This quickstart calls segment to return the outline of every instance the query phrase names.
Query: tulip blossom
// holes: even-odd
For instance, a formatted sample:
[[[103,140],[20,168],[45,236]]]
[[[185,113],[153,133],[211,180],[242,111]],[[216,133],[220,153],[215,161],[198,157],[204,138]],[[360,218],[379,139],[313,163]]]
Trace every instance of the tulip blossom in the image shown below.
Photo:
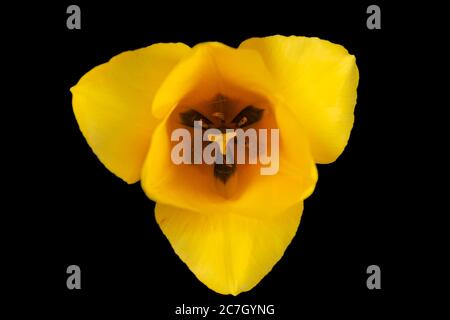
[[[129,184],[140,182],[145,194],[156,203],[155,214],[157,222],[176,253],[202,283],[218,293],[235,295],[253,289],[281,258],[298,229],[303,209],[303,202],[313,191],[318,178],[316,165],[334,162],[345,148],[353,125],[359,75],[354,56],[341,46],[318,38],[271,36],[245,40],[237,49],[215,42],[200,43],[192,48],[181,43],[159,43],[137,50],[124,52],[87,72],[72,89],[74,112],[81,131],[98,159],[114,174]],[[183,136],[200,137],[184,141]]]

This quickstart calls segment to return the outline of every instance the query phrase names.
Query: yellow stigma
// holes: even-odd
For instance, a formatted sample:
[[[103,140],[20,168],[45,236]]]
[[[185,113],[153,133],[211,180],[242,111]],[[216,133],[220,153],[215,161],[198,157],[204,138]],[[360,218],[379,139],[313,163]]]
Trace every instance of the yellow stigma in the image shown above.
[[[221,154],[224,155],[226,154],[226,148],[229,140],[235,137],[236,136],[236,132],[232,131],[234,132],[226,132],[225,134],[221,133],[219,134],[208,134],[208,140],[214,142],[218,143]]]

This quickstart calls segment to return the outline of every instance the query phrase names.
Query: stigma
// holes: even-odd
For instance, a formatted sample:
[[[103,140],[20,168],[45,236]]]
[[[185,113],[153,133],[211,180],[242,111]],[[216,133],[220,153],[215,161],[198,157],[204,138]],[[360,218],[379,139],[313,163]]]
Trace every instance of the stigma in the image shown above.
[[[229,141],[238,135],[235,131],[231,131],[233,132],[228,132],[216,134],[212,133],[213,134],[208,134],[208,141],[214,142],[218,144],[220,153],[223,155],[226,155],[227,146]]]

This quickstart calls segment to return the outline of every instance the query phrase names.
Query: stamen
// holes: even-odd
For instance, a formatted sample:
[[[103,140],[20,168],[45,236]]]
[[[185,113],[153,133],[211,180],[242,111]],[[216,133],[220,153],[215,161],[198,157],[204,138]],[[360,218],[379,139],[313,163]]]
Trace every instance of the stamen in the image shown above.
[[[250,105],[241,110],[235,117],[232,121],[232,123],[235,123],[239,128],[248,126],[257,122],[262,118],[264,111],[264,109],[257,108],[253,106]]]
[[[214,176],[220,180],[224,185],[235,172],[237,167],[235,163],[231,164],[215,164],[214,167]]]
[[[202,114],[196,110],[192,109],[188,110],[179,114],[180,120],[182,124],[190,127],[194,127],[194,122],[197,121],[202,121],[202,125],[203,129],[208,129],[214,123],[207,118]]]

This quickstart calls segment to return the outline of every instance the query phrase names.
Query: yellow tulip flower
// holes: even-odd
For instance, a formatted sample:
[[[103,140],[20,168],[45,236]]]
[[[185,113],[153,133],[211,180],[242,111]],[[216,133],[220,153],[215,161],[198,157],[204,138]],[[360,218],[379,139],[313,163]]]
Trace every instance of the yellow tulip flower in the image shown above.
[[[73,97],[73,109],[81,131],[95,154],[110,171],[129,184],[140,181],[147,196],[155,202],[156,220],[175,251],[201,282],[218,293],[235,295],[254,288],[282,256],[295,234],[302,214],[304,200],[313,192],[317,179],[316,163],[331,163],[344,151],[353,125],[359,75],[354,56],[341,46],[318,38],[277,36],[245,40],[237,49],[215,42],[201,43],[191,48],[181,43],[161,43],[137,50],[124,52],[87,72],[71,90]],[[202,120],[202,130],[232,128],[279,129],[279,171],[270,175],[260,174],[261,164],[175,164],[171,159],[171,149],[175,146],[170,134],[179,127],[193,131],[193,120]],[[235,139],[235,134],[220,133],[208,135],[209,141],[202,141],[202,148],[216,140],[223,144],[220,149],[225,155],[225,144]]]

